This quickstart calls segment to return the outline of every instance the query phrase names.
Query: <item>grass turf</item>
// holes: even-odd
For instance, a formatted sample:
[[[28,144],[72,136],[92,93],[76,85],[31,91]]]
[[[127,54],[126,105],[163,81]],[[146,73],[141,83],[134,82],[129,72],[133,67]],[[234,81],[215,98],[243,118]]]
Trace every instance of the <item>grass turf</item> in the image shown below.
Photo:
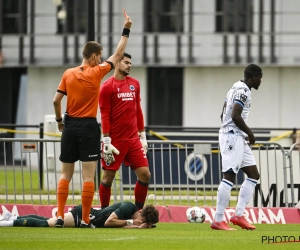
[[[300,234],[299,225],[295,224],[284,225],[280,224],[271,225],[265,224],[257,225],[257,229],[253,231],[242,230],[240,227],[232,226],[238,229],[237,231],[221,231],[211,230],[209,224],[169,223],[158,223],[156,228],[151,230],[147,229],[140,230],[134,229],[93,229],[65,228],[61,229],[53,228],[4,227],[0,227],[0,235],[1,249],[28,249],[32,250],[39,249],[81,249],[128,249],[132,250],[137,249],[173,249],[199,249],[203,250],[207,249],[211,250],[216,249],[289,249],[299,249],[300,242],[294,242],[279,244],[269,244],[273,241],[263,241],[263,237],[276,237],[277,241],[284,240],[284,236],[291,237],[288,239],[299,241]]]

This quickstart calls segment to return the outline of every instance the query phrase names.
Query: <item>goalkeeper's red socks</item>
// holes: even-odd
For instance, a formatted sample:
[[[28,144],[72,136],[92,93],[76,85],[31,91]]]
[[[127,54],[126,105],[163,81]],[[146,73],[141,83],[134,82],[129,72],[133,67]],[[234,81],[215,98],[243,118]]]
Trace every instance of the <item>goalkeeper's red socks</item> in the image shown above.
[[[57,217],[60,216],[63,218],[64,218],[64,210],[67,198],[68,198],[69,186],[69,181],[68,181],[64,179],[60,179],[58,183],[57,190],[57,207],[58,205]]]
[[[94,183],[92,182],[84,182],[81,196],[82,204],[82,220],[87,224],[89,224],[90,221],[89,216],[93,200],[94,194]]]
[[[140,209],[142,209],[144,205],[147,195],[149,183],[145,183],[138,180],[137,180],[134,191],[135,197],[135,205]]]
[[[99,195],[101,206],[102,209],[108,206],[109,206],[110,202],[111,192],[111,185],[106,184],[102,182],[101,181],[99,188]]]

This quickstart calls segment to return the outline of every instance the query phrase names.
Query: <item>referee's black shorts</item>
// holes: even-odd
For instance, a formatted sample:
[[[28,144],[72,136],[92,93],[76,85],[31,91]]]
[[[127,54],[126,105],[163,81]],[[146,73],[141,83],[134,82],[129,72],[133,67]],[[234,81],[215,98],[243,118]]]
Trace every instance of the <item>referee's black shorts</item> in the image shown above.
[[[94,161],[100,159],[100,132],[99,125],[96,118],[76,118],[67,116],[64,122],[65,126],[62,133],[61,142],[61,150],[60,161],[67,163],[73,163],[79,160],[82,161]]]

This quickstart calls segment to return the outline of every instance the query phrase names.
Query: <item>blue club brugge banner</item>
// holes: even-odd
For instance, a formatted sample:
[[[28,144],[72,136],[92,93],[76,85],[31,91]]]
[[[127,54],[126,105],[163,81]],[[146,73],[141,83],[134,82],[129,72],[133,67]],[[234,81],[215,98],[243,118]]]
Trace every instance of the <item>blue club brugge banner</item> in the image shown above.
[[[222,178],[221,170],[219,164],[219,158],[218,153],[202,154],[196,153],[192,150],[188,151],[184,148],[180,149],[175,148],[171,150],[159,150],[152,152],[150,149],[147,155],[149,163],[149,167],[151,174],[151,179],[150,184],[163,185],[186,185],[190,184],[208,185],[219,185]],[[123,166],[122,167],[123,185],[135,183],[136,177],[135,172]],[[238,173],[238,183],[242,183],[242,174]]]

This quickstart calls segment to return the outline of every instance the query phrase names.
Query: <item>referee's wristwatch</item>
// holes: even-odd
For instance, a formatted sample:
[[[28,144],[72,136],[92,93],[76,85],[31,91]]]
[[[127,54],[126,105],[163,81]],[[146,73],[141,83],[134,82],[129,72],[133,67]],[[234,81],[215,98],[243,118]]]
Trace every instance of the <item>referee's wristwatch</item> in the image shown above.
[[[56,122],[62,122],[62,117],[59,119],[55,118]]]

